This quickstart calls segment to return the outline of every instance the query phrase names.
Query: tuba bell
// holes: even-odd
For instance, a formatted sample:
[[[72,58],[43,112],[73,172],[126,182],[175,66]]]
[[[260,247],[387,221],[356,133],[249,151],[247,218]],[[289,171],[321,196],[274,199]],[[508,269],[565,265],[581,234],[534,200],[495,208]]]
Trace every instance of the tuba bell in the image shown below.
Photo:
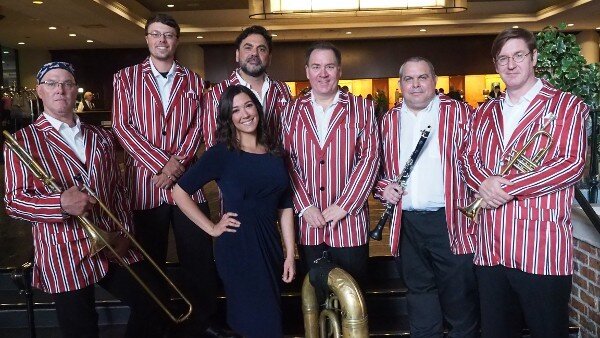
[[[117,218],[89,187],[84,184],[83,187],[98,203],[101,208],[112,220],[126,237],[130,240],[132,244],[154,268],[165,281],[182,299],[188,305],[188,312],[176,317],[158,297],[147,285],[129,266],[117,253],[115,249],[111,244],[116,234],[107,232],[101,229],[84,216],[75,216],[79,224],[84,230],[89,237],[91,245],[90,254],[94,255],[106,248],[112,252],[119,265],[123,266],[157,304],[173,322],[178,323],[182,322],[188,318],[192,312],[192,304],[166,275],[129,232],[125,228]],[[38,179],[42,181],[46,187],[56,193],[63,192],[51,175],[43,169],[24,148],[20,146],[10,133],[3,131],[6,145],[34,175]]]
[[[331,335],[335,338],[363,338],[369,336],[368,327],[368,319],[365,300],[356,281],[345,271],[338,267],[333,267],[324,277],[330,293],[325,302],[325,307],[321,312],[315,289],[311,283],[309,275],[304,278],[302,289],[302,309],[304,318],[305,338],[324,338]]]

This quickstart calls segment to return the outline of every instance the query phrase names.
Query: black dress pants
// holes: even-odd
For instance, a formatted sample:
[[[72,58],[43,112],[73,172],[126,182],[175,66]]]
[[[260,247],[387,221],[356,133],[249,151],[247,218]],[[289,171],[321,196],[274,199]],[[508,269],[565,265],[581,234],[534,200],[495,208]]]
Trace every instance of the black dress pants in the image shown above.
[[[443,323],[445,319],[450,326],[447,337],[479,337],[479,314],[477,288],[473,264],[473,254],[455,255],[450,250],[449,239],[445,213],[445,208],[436,211],[403,211],[400,250],[400,256],[396,259],[397,265],[403,276],[404,281],[408,289],[407,298],[411,337],[443,337]]]
[[[315,264],[315,260],[323,257],[323,253],[327,252],[330,260],[335,264],[339,266],[346,271],[362,286],[367,275],[367,265],[369,254],[368,244],[355,247],[349,247],[341,248],[331,247],[324,243],[317,245],[299,245],[300,250],[299,251],[301,260],[307,269],[307,273]]]
[[[126,332],[126,337],[162,337],[168,324],[168,320],[165,314],[125,268],[110,262],[108,274],[97,283],[125,303],[131,310]],[[59,324],[63,338],[93,338],[98,337],[98,315],[95,309],[94,285],[92,284],[82,289],[60,293],[52,295],[55,302]],[[131,269],[135,272],[158,297],[164,304],[168,304],[168,294],[160,282],[160,278],[146,261],[130,264]]]
[[[500,265],[494,266],[476,266],[476,272],[479,285],[481,306],[482,337],[487,338],[504,338],[521,337],[524,318],[532,338],[565,338],[569,336],[568,328],[569,324],[569,304],[572,280],[572,275],[562,276],[539,275],[527,273],[517,269],[510,268]]]
[[[177,206],[165,203],[156,208],[145,210],[137,210],[133,212],[136,229],[136,237],[147,252],[160,266],[165,266],[167,252],[169,225],[172,224],[177,250],[178,257],[183,275],[183,284],[178,286],[192,304],[193,312],[189,319],[182,323],[184,334],[191,337],[199,337],[210,324],[209,320],[216,310],[216,300],[217,276],[213,252],[213,238],[205,232],[190,220]],[[199,205],[202,211],[209,217],[209,210],[207,202]]]

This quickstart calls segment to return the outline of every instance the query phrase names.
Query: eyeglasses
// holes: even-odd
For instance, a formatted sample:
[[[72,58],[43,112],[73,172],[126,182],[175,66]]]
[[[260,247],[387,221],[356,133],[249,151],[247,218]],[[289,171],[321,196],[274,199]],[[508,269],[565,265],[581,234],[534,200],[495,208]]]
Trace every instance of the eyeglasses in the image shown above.
[[[67,89],[72,89],[78,85],[75,82],[71,81],[60,82],[56,81],[41,81],[40,84],[46,85],[48,88],[53,89],[57,88],[60,85]]]
[[[509,63],[509,59],[512,59],[516,63],[520,63],[524,61],[525,57],[531,54],[531,52],[526,53],[526,54],[522,52],[518,52],[511,57],[507,56],[501,56],[496,59],[495,60],[496,64],[500,66],[504,66],[508,64]]]
[[[155,39],[159,39],[164,36],[165,39],[170,40],[177,38],[177,35],[174,33],[169,32],[165,33],[163,33],[154,31],[147,34],[148,35]]]

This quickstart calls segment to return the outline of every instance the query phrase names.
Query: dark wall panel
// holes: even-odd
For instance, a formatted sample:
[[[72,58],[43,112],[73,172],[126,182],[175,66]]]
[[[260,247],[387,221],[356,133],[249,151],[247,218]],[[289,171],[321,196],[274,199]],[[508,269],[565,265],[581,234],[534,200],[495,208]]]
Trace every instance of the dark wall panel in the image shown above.
[[[113,74],[122,68],[139,63],[148,56],[148,48],[139,48],[137,49],[110,49],[78,50],[55,50],[50,52],[53,61],[64,61],[72,63],[76,70],[76,78],[79,86],[98,95],[96,99],[96,108],[110,110],[112,103],[113,88],[112,86]]]
[[[343,79],[396,77],[401,62],[408,57],[417,55],[425,57],[431,60],[436,68],[436,72],[441,75],[461,75],[495,73],[489,53],[494,36],[471,36],[467,37],[449,37],[359,40],[348,40],[334,42],[342,52],[343,66]],[[304,54],[310,42],[284,42],[275,43],[272,62],[269,73],[278,79],[286,81],[295,81],[306,80],[304,68]],[[231,45],[203,45],[205,56],[206,78],[212,82],[219,81],[225,78],[235,67],[235,47]]]

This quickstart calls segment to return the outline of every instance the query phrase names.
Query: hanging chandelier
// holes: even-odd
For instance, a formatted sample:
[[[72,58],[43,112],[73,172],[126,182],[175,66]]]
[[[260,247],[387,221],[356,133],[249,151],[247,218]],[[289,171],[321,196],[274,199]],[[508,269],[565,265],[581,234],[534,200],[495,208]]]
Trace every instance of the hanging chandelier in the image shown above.
[[[312,16],[335,16],[350,15],[354,16],[367,15],[404,14],[433,13],[453,13],[463,11],[467,9],[467,0],[249,0],[250,18],[259,19],[290,18]]]

